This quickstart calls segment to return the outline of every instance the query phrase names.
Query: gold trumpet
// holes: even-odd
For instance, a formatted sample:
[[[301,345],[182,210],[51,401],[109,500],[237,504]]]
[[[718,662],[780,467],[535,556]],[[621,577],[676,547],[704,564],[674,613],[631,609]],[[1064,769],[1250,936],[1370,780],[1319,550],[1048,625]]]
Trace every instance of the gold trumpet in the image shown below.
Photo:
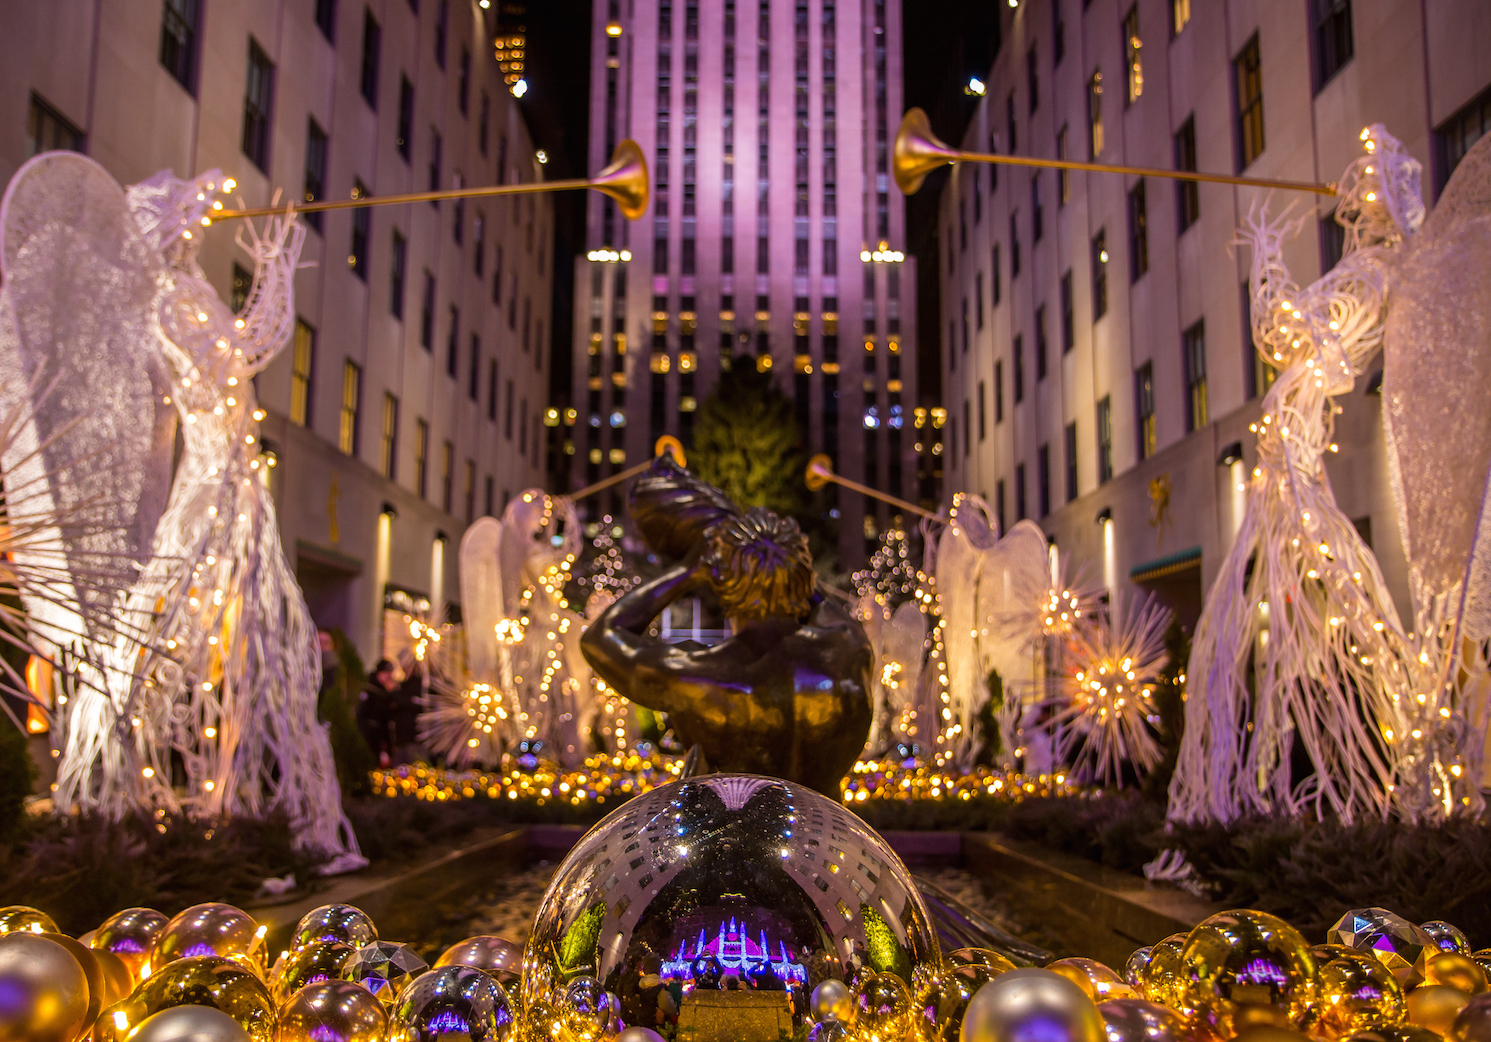
[[[210,215],[211,220],[271,216],[291,212],[307,213],[375,206],[493,196],[527,194],[590,188],[598,190],[616,201],[623,215],[630,220],[637,220],[646,210],[649,199],[649,180],[646,160],[641,148],[634,140],[626,139],[617,146],[610,164],[591,179],[580,178],[546,182],[533,182],[386,196],[368,196],[347,200],[292,204],[284,208],[271,207],[234,211],[220,211]]]
[[[903,194],[910,195],[916,193],[929,173],[941,166],[961,161],[1094,172],[1115,173],[1313,192],[1325,195],[1337,195],[1338,184],[1289,181],[1187,171],[1123,166],[1107,164],[969,152],[952,148],[933,135],[926,113],[918,106],[907,111],[898,130],[893,149],[893,175]]]
[[[923,508],[838,475],[834,473],[832,460],[826,453],[812,456],[807,465],[804,477],[806,486],[812,491],[818,491],[831,482],[884,502],[903,510],[934,520],[939,520],[938,515]]]
[[[576,500],[590,495],[640,474],[652,466],[653,460],[648,460],[567,495],[570,500]],[[666,453],[670,454],[679,466],[687,466],[687,459],[683,445],[675,436],[663,435],[657,439],[654,448],[654,459]]]

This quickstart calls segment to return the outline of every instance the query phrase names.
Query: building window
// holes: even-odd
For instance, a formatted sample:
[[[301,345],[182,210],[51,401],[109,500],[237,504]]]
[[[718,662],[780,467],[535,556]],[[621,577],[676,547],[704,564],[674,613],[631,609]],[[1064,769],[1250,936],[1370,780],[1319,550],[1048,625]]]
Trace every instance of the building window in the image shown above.
[[[448,337],[446,367],[447,375],[452,378],[456,378],[458,367],[458,348],[460,317],[459,309],[454,305],[450,305],[450,323]]]
[[[1020,245],[1017,232],[1017,213],[1012,212],[1010,218],[1011,267],[1010,274],[1012,280],[1020,275],[1021,261]]]
[[[1038,81],[1037,48],[1032,44],[1027,53],[1027,72],[1028,108],[1030,113],[1034,114],[1038,107],[1039,86]]]
[[[235,314],[242,311],[246,305],[253,285],[253,277],[252,273],[235,262],[233,265],[230,286],[230,308]]]
[[[1106,231],[1101,229],[1092,241],[1091,253],[1093,277],[1093,321],[1095,322],[1106,314],[1108,301],[1107,286],[1107,269],[1109,254],[1106,248]]]
[[[1038,448],[1037,459],[1038,501],[1041,518],[1049,515],[1051,511],[1050,461],[1049,444],[1041,444]]]
[[[977,408],[978,430],[978,437],[981,443],[986,439],[986,387],[984,382],[980,381],[978,387],[978,404]]]
[[[463,45],[458,78],[458,109],[464,117],[469,111],[469,103],[471,68],[471,51]]]
[[[425,420],[417,418],[415,436],[415,492],[423,499],[427,497],[428,485],[428,467],[429,425]]]
[[[383,477],[390,480],[395,479],[399,401],[392,393],[385,393],[383,407],[379,463],[379,470]]]
[[[407,241],[397,228],[392,231],[392,241],[390,279],[390,312],[392,316],[402,321],[404,317],[404,304],[407,258]]]
[[[1190,115],[1174,136],[1174,159],[1175,169],[1183,171],[1197,171],[1197,157],[1194,115]],[[1177,181],[1178,220],[1179,228],[1182,233],[1199,219],[1199,184],[1190,180]]]
[[[484,156],[488,154],[490,114],[490,95],[483,89],[480,98],[478,137],[479,151]]]
[[[200,0],[164,0],[160,52],[160,64],[189,92],[194,93],[195,84],[196,52],[200,10]]]
[[[963,428],[964,432],[963,447],[963,454],[965,458],[969,456],[971,451],[971,437],[972,431],[970,417],[970,403],[966,398],[963,404]]]
[[[348,259],[348,268],[361,280],[366,281],[369,263],[368,252],[370,231],[371,211],[370,207],[360,207],[352,211],[352,230],[351,247]],[[352,194],[354,199],[364,199],[369,194],[365,186],[359,181],[355,181]]]
[[[504,415],[504,439],[511,442],[514,417],[514,381],[509,379],[505,382]]]
[[[484,516],[494,516],[494,495],[495,489],[493,476],[487,475],[484,480]]]
[[[1171,26],[1173,35],[1179,35],[1191,20],[1191,0],[1171,0]]]
[[[344,363],[344,371],[339,419],[338,444],[341,451],[346,454],[356,456],[358,451],[359,412],[361,393],[361,367],[349,360]]]
[[[1035,366],[1037,383],[1047,377],[1047,353],[1046,306],[1043,304],[1037,308],[1035,315]]]
[[[1315,55],[1317,68],[1317,90],[1322,87],[1353,57],[1354,47],[1351,11],[1351,0],[1311,0],[1313,9]]]
[[[27,134],[28,158],[47,151],[61,150],[83,152],[84,138],[82,131],[66,119],[57,110],[32,93],[28,117]]]
[[[1089,127],[1089,137],[1090,157],[1095,159],[1101,154],[1104,144],[1104,135],[1101,103],[1103,91],[1101,71],[1095,70],[1089,79],[1087,93],[1087,111]]]
[[[1027,508],[1025,470],[1024,462],[1016,465],[1014,475],[1016,507],[1016,521],[1025,519],[1028,513]]]
[[[302,319],[297,319],[294,334],[292,356],[292,367],[288,418],[294,423],[303,427],[311,423],[311,412],[316,330]]]
[[[427,351],[432,350],[436,293],[436,283],[433,274],[426,269],[424,276],[424,289],[422,297],[422,304],[420,334],[420,344]]]
[[[414,112],[414,88],[407,76],[401,75],[400,92],[396,145],[398,153],[407,162],[411,159]]]
[[[267,173],[270,119],[272,100],[274,66],[255,40],[250,37],[248,56],[242,134],[242,151],[260,170]]]
[[[1450,176],[1468,151],[1484,134],[1491,131],[1491,89],[1488,89],[1457,113],[1436,131],[1435,136],[1437,147],[1437,189],[1442,191]]]
[[[1042,240],[1043,233],[1043,209],[1040,188],[1040,175],[1039,171],[1031,176],[1030,190],[1032,209],[1032,240],[1034,244]]]
[[[992,303],[995,307],[1001,303],[1002,293],[1000,255],[1000,245],[996,242],[991,249],[991,287]]]
[[[328,139],[326,134],[313,118],[308,123],[304,179],[304,201],[309,204],[321,200],[324,196],[327,163]],[[303,214],[307,224],[319,232],[322,230],[322,212],[316,211]]]
[[[1147,272],[1149,264],[1147,236],[1147,215],[1145,182],[1141,179],[1128,194],[1128,212],[1131,282],[1136,281]]]
[[[428,191],[433,192],[439,191],[441,187],[441,172],[443,140],[439,130],[431,127],[431,146],[428,172],[429,176]],[[431,205],[438,207],[438,201],[432,200]]]
[[[454,456],[454,447],[452,441],[447,439],[443,443],[442,449],[441,472],[442,487],[441,492],[441,507],[447,514],[451,513],[453,504]]]
[[[334,42],[334,36],[336,5],[336,0],[315,0],[314,20],[316,25],[328,42]]]
[[[1147,459],[1154,455],[1157,448],[1155,414],[1155,401],[1152,363],[1146,362],[1135,371],[1135,390],[1137,423],[1138,454],[1140,459]]]
[[[1204,321],[1199,321],[1183,333],[1183,355],[1184,373],[1187,390],[1186,411],[1186,430],[1193,431],[1209,423],[1206,368]]]
[[[1126,77],[1126,104],[1132,104],[1143,94],[1143,77],[1141,53],[1142,43],[1139,32],[1137,3],[1129,9],[1123,21],[1122,29],[1124,38]]]
[[[1344,251],[1345,239],[1345,227],[1336,219],[1337,211],[1333,211],[1320,221],[1320,239],[1322,259],[1322,271],[1328,271],[1340,261]]]
[[[372,109],[376,112],[380,54],[381,50],[381,28],[369,9],[365,14],[361,74],[361,93]]]
[[[435,21],[434,32],[434,54],[438,67],[444,71],[446,64],[446,52],[448,36],[449,16],[449,0],[439,0]]]
[[[1098,442],[1098,484],[1105,483],[1113,477],[1113,438],[1111,396],[1106,395],[1097,403],[1096,422]]]
[[[1064,427],[1065,498],[1068,503],[1077,498],[1079,481],[1077,449],[1077,423],[1073,422]]]
[[[1058,206],[1064,206],[1070,200],[1070,171],[1063,169],[1057,169],[1058,189]],[[1068,126],[1064,123],[1058,132],[1056,140],[1056,159],[1065,161],[1069,159],[1068,150]]]
[[[1261,84],[1261,66],[1258,35],[1255,33],[1233,62],[1237,103],[1237,130],[1240,153],[1240,169],[1246,169],[1263,151],[1265,146],[1263,106]]]
[[[1074,309],[1072,271],[1068,269],[1062,276],[1060,285],[1061,325],[1062,347],[1063,355],[1073,350],[1075,337],[1074,328]]]
[[[1008,152],[1012,154],[1018,150],[1015,95],[1013,89],[1007,97],[1006,116],[1009,140]]]
[[[474,520],[475,502],[475,462],[468,458],[465,463],[464,500],[464,518],[468,525]]]
[[[1065,48],[1064,31],[1065,27],[1060,0],[1052,0],[1051,6],[1053,22],[1053,66],[1059,66],[1064,58]]]
[[[1017,334],[1012,341],[1013,389],[1013,400],[1017,404],[1023,401],[1024,393],[1024,375],[1023,336]]]
[[[495,423],[497,419],[498,409],[499,364],[496,358],[489,361],[488,374],[487,403],[487,415],[489,420]]]
[[[470,361],[468,375],[468,398],[474,402],[479,400],[479,387],[480,339],[476,333],[472,333],[470,340]]]
[[[994,386],[993,391],[994,417],[996,425],[1002,422],[1004,417],[1003,394],[1003,360],[994,362]]]

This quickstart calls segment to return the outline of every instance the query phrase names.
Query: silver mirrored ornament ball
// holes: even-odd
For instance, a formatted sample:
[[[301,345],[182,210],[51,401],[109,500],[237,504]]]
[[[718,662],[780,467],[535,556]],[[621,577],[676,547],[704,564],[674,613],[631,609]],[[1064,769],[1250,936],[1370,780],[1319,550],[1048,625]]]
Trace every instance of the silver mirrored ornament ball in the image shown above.
[[[601,821],[576,845],[556,873],[537,915],[524,954],[523,1001],[558,1004],[567,983],[589,976],[620,998],[622,1013],[637,1006],[661,1010],[667,1027],[737,1006],[789,1020],[796,1031],[812,1024],[812,990],[828,979],[845,980],[867,972],[893,974],[908,984],[917,966],[941,961],[937,941],[924,905],[904,864],[877,833],[837,803],[793,782],[747,775],[710,775],[666,785],[637,797]]]
[[[250,1042],[248,1034],[240,1024],[224,1012],[208,1006],[186,1004],[167,1008],[151,1015],[134,1026],[129,1036],[131,1042]]]
[[[401,991],[389,1013],[388,1042],[509,1042],[515,1036],[513,1008],[506,993],[496,980],[481,970],[464,966],[451,966],[431,970],[418,977]]]

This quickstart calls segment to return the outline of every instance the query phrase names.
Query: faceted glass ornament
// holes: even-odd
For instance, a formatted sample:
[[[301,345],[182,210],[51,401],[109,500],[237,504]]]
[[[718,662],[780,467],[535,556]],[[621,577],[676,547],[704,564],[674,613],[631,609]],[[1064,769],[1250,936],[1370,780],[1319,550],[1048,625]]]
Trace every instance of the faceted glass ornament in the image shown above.
[[[957,1042],[967,1005],[978,989],[1005,971],[979,964],[952,965],[929,977],[915,996],[915,1010],[921,1020],[920,1028],[926,1039],[940,1039],[946,1042]]]
[[[136,981],[140,981],[142,967],[148,963],[155,939],[169,920],[164,914],[149,908],[136,907],[123,910],[105,920],[95,931],[89,943],[93,948],[112,952],[122,960]]]
[[[385,1042],[388,1016],[383,1005],[366,990],[348,981],[327,979],[306,986],[296,991],[281,1009],[279,1042]]]
[[[1103,1001],[1097,1005],[1104,1022],[1104,1032],[1107,1042],[1185,1042],[1189,1037],[1184,1019],[1174,1009],[1140,998],[1120,998]]]
[[[1227,1038],[1234,1033],[1233,1017],[1246,1006],[1276,1007],[1296,1026],[1304,1022],[1315,997],[1317,965],[1309,946],[1296,930],[1277,916],[1251,910],[1233,910],[1210,916],[1191,931],[1182,949],[1185,1007],[1195,1011],[1199,1020]]]
[[[464,966],[451,966],[432,970],[420,976],[401,991],[390,1012],[387,1042],[508,1042],[514,1036],[514,1015],[508,996],[494,978],[478,969]]]
[[[313,941],[298,949],[290,952],[282,966],[277,965],[277,972],[271,976],[270,987],[276,1002],[282,1005],[298,990],[307,985],[330,979],[341,979],[342,970],[355,952],[354,948],[339,941]]]
[[[264,967],[264,938],[267,931],[261,927],[245,912],[231,905],[220,903],[204,903],[187,908],[168,921],[156,936],[150,961],[153,973],[167,963],[178,959],[208,956],[235,958],[262,974]]]
[[[0,935],[12,932],[27,932],[35,934],[58,932],[56,924],[47,914],[31,906],[16,905],[0,907]]]
[[[290,950],[294,952],[314,942],[327,941],[337,941],[357,948],[377,940],[377,931],[371,919],[359,909],[346,904],[329,904],[317,908],[306,914],[298,923],[292,936]]]
[[[1311,1033],[1327,1039],[1341,1039],[1369,1029],[1400,1026],[1405,1022],[1407,1011],[1403,991],[1389,969],[1370,954],[1352,949],[1334,951],[1329,958],[1321,963],[1318,976],[1317,1016]]]
[[[158,968],[125,1000],[103,1010],[94,1028],[94,1042],[123,1042],[129,1030],[147,1017],[164,1009],[184,1005],[210,1006],[230,1016],[247,1032],[253,1042],[275,1042],[278,1028],[277,1008],[265,984],[238,961],[222,956],[196,956],[177,959]]]
[[[1440,951],[1436,938],[1423,928],[1384,908],[1371,907],[1348,911],[1329,930],[1327,940],[1359,950],[1369,951],[1385,964],[1404,989],[1410,989],[1423,982],[1428,958]]]
[[[437,959],[434,965],[436,969],[449,965],[468,965],[488,972],[506,987],[518,983],[522,974],[523,945],[498,936],[490,935],[477,935],[461,941],[445,950]]]
[[[1432,920],[1421,924],[1422,928],[1433,937],[1440,950],[1444,952],[1451,952],[1467,956],[1471,955],[1472,950],[1468,940],[1464,933],[1452,924],[1439,920]]]
[[[355,950],[342,966],[341,978],[361,985],[386,1005],[391,1004],[406,985],[431,967],[408,945],[386,941],[374,941]]]
[[[575,847],[556,873],[535,920],[524,954],[524,1003],[557,1002],[559,990],[577,977],[594,977],[628,1009],[634,996],[659,982],[679,995],[679,1008],[659,1030],[668,1035],[680,1016],[720,1016],[734,1004],[766,1018],[766,1006],[790,1017],[795,1031],[808,1028],[809,995],[821,981],[886,971],[909,983],[917,965],[940,962],[937,941],[924,905],[905,866],[877,834],[841,805],[793,782],[745,775],[710,775],[666,785],[635,798],[596,825]]]

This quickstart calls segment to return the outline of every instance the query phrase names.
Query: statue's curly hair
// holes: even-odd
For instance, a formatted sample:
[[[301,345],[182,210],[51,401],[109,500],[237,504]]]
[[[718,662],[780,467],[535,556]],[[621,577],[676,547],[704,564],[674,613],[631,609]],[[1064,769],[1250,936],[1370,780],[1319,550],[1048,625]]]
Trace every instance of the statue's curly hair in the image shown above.
[[[774,616],[803,617],[811,610],[811,599],[816,583],[807,539],[792,518],[783,518],[763,508],[753,508],[745,514],[721,519],[708,527],[704,535],[708,548],[705,560],[711,567],[711,583],[728,617],[749,621]]]

